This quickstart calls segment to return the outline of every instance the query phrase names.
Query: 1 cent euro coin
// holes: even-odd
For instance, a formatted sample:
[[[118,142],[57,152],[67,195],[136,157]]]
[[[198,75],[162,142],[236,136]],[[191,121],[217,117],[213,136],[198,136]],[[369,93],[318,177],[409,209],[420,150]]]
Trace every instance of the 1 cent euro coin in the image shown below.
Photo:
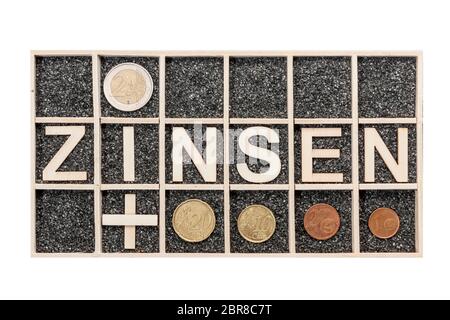
[[[371,215],[369,219],[369,228],[373,235],[381,239],[387,239],[391,238],[396,235],[400,227],[400,220],[398,215],[393,209],[387,208],[377,208]]]

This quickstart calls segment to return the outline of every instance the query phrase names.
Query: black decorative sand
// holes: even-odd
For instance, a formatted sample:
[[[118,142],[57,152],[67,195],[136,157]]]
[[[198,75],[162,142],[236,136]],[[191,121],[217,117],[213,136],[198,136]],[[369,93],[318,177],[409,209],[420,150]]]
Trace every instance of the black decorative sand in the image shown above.
[[[143,117],[158,117],[159,113],[159,57],[101,57],[101,114],[105,117],[134,117],[138,118]],[[135,63],[145,68],[149,73],[153,81],[153,92],[151,97],[145,106],[135,111],[128,112],[119,110],[110,105],[105,96],[103,89],[104,80],[109,71],[116,66],[123,63]]]
[[[358,94],[359,116],[364,118],[383,117],[390,118],[395,117],[399,118],[404,117],[415,117],[416,101],[416,57],[358,57]]]
[[[398,128],[408,128],[408,182],[412,183],[416,182],[417,172],[417,144],[416,129],[415,125],[395,124],[384,124],[382,125],[364,125],[359,127],[359,139],[360,183],[364,182],[364,128],[375,128],[378,132],[396,161],[398,161]],[[395,183],[397,182],[381,157],[377,150],[375,153],[375,183]]]
[[[294,60],[294,107],[295,117],[300,118],[350,118],[352,115],[351,100],[352,102],[351,81],[351,57],[296,57]]]
[[[50,190],[40,190],[36,192],[36,252],[41,253],[93,253],[95,249],[94,218],[94,193],[90,191]]]
[[[231,253],[285,253],[289,252],[288,219],[288,191],[232,191],[230,195],[231,202],[230,205],[230,219]],[[276,227],[275,232],[271,238],[265,242],[257,244],[248,241],[243,238],[238,231],[237,222],[240,213],[247,207],[254,204],[263,205],[270,209],[273,213],[276,219]]]
[[[207,127],[217,127],[217,169],[216,182],[206,182],[201,175],[191,159],[184,150],[183,153],[183,183],[187,184],[206,183],[216,183],[218,184],[223,183],[223,127],[215,125],[202,126],[198,125],[168,125],[166,128],[166,156],[165,160],[166,176],[166,183],[179,183],[177,182],[173,182],[173,172],[172,149],[173,148],[172,139],[173,127],[183,127],[191,138],[194,144],[199,151],[202,152],[203,158],[205,160],[206,144],[206,131]]]
[[[374,190],[372,191],[360,191],[360,244],[361,252],[415,252],[415,236],[416,232],[415,221],[415,212],[416,198],[414,190]],[[386,240],[376,238],[370,231],[368,225],[369,218],[373,211],[383,207],[391,208],[398,213],[400,220],[400,228],[397,234],[392,238]]]
[[[351,125],[296,125],[294,142],[295,146],[295,179],[296,183],[302,183],[301,172],[302,168],[301,157],[301,128],[341,128],[341,137],[313,137],[313,149],[340,149],[340,158],[313,158],[313,173],[343,173],[344,183],[351,183],[352,175],[352,166]]]
[[[93,124],[36,124],[36,182],[39,183],[93,183],[94,179],[94,165]],[[45,128],[52,126],[85,126],[85,134],[83,138],[69,155],[58,170],[62,172],[67,171],[87,171],[87,181],[43,181],[43,171],[50,161],[56,154],[67,140],[69,136],[61,135],[45,135]]]
[[[223,58],[219,57],[166,57],[166,116],[174,118],[219,118],[223,117]]]
[[[171,253],[224,253],[224,222],[223,191],[166,191],[166,252]],[[186,242],[177,235],[173,229],[172,222],[173,214],[177,206],[188,199],[199,199],[209,204],[214,211],[216,219],[216,226],[209,238],[201,242],[195,243]]]
[[[150,253],[159,252],[159,221],[157,226],[136,226],[136,250],[126,250],[124,247],[124,232],[125,228],[121,226],[103,226],[102,237],[102,242],[103,252],[110,253],[125,252]],[[136,194],[136,214],[148,214],[159,215],[159,191],[133,191],[129,191],[106,191],[102,192],[102,208],[103,214],[124,214],[125,206],[125,194]]]
[[[123,158],[123,127],[129,125],[114,124],[102,125],[102,183],[132,183],[155,184],[159,182],[159,129],[158,125],[144,125],[140,124],[130,125],[134,127],[135,145],[135,182],[128,182],[124,181]]]
[[[287,59],[284,57],[230,57],[230,117],[241,118],[287,118]]]
[[[93,117],[93,97],[92,92],[93,86],[92,81],[92,59],[90,56],[82,57],[72,56],[74,57],[36,57],[36,117]]]
[[[225,253],[224,190],[168,190],[176,184],[224,184],[224,152],[223,125],[165,124],[165,150],[159,150],[159,123],[150,124],[101,124],[101,184],[171,184],[165,191],[165,245],[167,253]],[[161,88],[165,89],[165,117],[170,118],[224,118],[224,58],[218,55],[206,57],[165,57],[165,83],[160,83],[160,56],[100,56],[100,104],[102,117],[159,118]],[[232,190],[230,194],[230,253],[270,254],[289,253],[289,192],[285,190]],[[36,253],[95,253],[94,194],[92,190],[36,190]],[[350,56],[294,56],[293,61],[293,112],[296,119],[352,118],[352,64]],[[288,119],[288,57],[229,56],[229,118]],[[295,195],[295,253],[352,253],[352,190],[296,190]],[[358,57],[358,109],[360,118],[416,118],[417,57]],[[360,252],[416,252],[416,190],[359,190]],[[36,184],[81,184],[94,186],[94,125],[88,124],[36,124]],[[36,117],[93,117],[93,64],[91,56],[36,57]],[[264,173],[270,168],[267,162],[244,155],[238,145],[239,134],[247,128],[255,126],[270,127],[279,133],[280,143],[270,145],[264,137],[252,137],[249,141],[252,145],[271,150],[279,155],[281,162],[281,174],[266,184],[289,184],[289,141],[287,124],[229,124],[229,184],[253,184],[239,175],[236,164],[245,162],[253,173]],[[344,184],[352,184],[352,124],[296,125],[294,129],[294,175],[296,184],[310,183],[302,180],[301,128],[342,128],[342,137],[313,137],[313,149],[340,149],[340,158],[314,158],[313,173],[342,173]],[[104,78],[114,67],[123,63],[135,63],[146,69],[152,77],[154,88],[149,102],[139,110],[128,112],[118,110],[109,104],[103,92]],[[183,155],[183,182],[173,182],[172,135],[174,127],[184,128],[205,160],[206,132],[207,127],[217,127],[217,178],[215,182],[206,182],[184,150]],[[209,204],[215,212],[216,226],[210,237],[199,243],[185,242],[175,232],[172,225],[173,214],[178,205],[189,199],[200,199]],[[361,124],[358,128],[358,138],[359,183],[364,183],[364,128],[376,128],[395,160],[398,152],[397,128],[408,128],[408,183],[417,183],[417,130],[415,124]],[[52,126],[85,126],[86,134],[57,171],[87,171],[87,181],[43,181],[43,170],[67,140],[67,136],[45,135],[45,128]],[[136,250],[125,250],[124,245],[125,228],[121,226],[101,226],[102,253],[160,253],[160,235],[159,226],[136,226]],[[236,220],[246,207],[255,204],[266,205],[274,214],[277,222],[275,233],[268,241],[258,244],[247,241],[239,233]],[[160,214],[159,190],[136,190],[101,190],[102,214],[124,214],[125,194],[136,194],[136,214]],[[319,203],[326,203],[336,208],[341,218],[341,225],[337,234],[329,240],[319,241],[308,235],[304,228],[304,215],[310,207]],[[381,207],[393,208],[399,215],[401,223],[399,233],[390,239],[382,240],[372,235],[368,227],[368,220],[372,212]],[[123,158],[123,129],[127,125],[135,128],[135,182],[124,181]],[[375,151],[375,183],[397,183],[379,154]],[[160,151],[165,152],[165,181],[159,181]]]
[[[327,191],[318,190],[316,191],[306,191],[296,192],[296,212],[295,216],[296,224],[296,252],[301,253],[352,253],[352,191],[339,191],[341,190]],[[304,217],[308,209],[312,206],[321,203],[325,203],[334,207],[339,212],[341,225],[339,230],[335,236],[325,241],[320,241],[313,238],[307,233],[304,227]]]
[[[240,150],[238,143],[239,136],[242,131],[254,125],[231,125],[230,130],[230,183],[251,183],[242,178],[237,169],[236,163],[246,163],[251,171],[255,173],[265,173],[269,168],[269,163],[263,160],[253,158],[246,155]],[[286,125],[265,125],[265,127],[269,127],[278,132],[280,143],[276,144],[269,144],[266,138],[261,136],[255,136],[250,139],[249,140],[252,145],[271,150],[279,155],[281,163],[281,171],[277,178],[270,182],[271,183],[281,184],[288,183],[288,130]]]

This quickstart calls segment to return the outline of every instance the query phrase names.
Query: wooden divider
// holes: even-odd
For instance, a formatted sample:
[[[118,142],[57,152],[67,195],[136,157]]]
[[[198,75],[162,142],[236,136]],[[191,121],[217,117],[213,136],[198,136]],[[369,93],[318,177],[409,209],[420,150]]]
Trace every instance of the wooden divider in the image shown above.
[[[209,51],[186,52],[182,51],[138,51],[134,52],[118,51],[33,51],[31,55],[31,173],[31,247],[33,256],[48,257],[52,256],[67,257],[101,256],[105,257],[130,256],[158,257],[163,256],[221,256],[338,257],[417,257],[422,255],[423,245],[422,231],[423,145],[422,101],[422,56],[421,52],[324,51],[257,51],[245,52],[225,51],[221,52]],[[286,190],[289,194],[289,254],[242,254],[230,252],[230,194],[231,190]],[[95,235],[96,245],[94,254],[50,254],[36,253],[36,190],[94,190]],[[224,214],[225,254],[167,254],[165,241],[166,223],[166,190],[224,190]],[[160,252],[145,254],[136,253],[124,254],[108,254],[102,252],[102,202],[101,198],[103,190],[159,190],[159,240]],[[222,57],[224,61],[224,85],[223,118],[166,118],[165,109],[165,60],[167,56],[209,56]],[[358,118],[358,58],[362,56],[408,56],[417,58],[417,67],[416,118]],[[295,190],[352,190],[352,253],[338,254],[317,253],[313,254],[296,253],[295,232]],[[100,76],[100,60],[101,56],[151,56],[159,58],[159,118],[140,118],[102,117],[100,102],[101,81]],[[351,56],[352,118],[319,118],[313,119],[295,118],[294,109],[293,59],[298,56]],[[416,253],[360,253],[359,218],[359,190],[416,190]],[[286,119],[229,118],[230,88],[229,60],[234,56],[245,57],[274,56],[287,57],[287,97],[288,115]],[[289,172],[287,184],[231,184],[229,166],[229,128],[230,124],[279,124],[288,126],[288,148]],[[166,182],[165,161],[165,140],[166,124],[197,124],[195,123],[223,125],[224,139],[224,182],[217,184],[171,184]],[[94,117],[36,117],[36,82],[35,59],[39,56],[72,56],[75,55],[92,56]],[[58,123],[79,124],[94,124],[94,184],[46,183],[36,183],[35,169],[36,163],[36,133],[35,127],[37,123],[46,124]],[[159,124],[159,184],[103,184],[101,180],[101,124]],[[417,183],[368,184],[359,182],[358,132],[360,124],[415,124],[417,129]],[[300,184],[295,182],[295,147],[294,143],[295,125],[307,125],[310,124],[347,124],[352,126],[352,183],[320,184]]]

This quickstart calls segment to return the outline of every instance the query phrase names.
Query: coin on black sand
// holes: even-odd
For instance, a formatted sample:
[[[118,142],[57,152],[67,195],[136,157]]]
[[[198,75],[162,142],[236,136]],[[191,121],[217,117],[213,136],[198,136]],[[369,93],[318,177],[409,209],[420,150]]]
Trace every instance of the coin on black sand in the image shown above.
[[[254,243],[261,243],[266,241],[270,239],[275,232],[276,224],[276,220],[274,215],[271,210],[266,207],[262,205],[251,205],[244,209],[240,214],[237,222],[238,226],[238,230],[242,237],[248,241]]]
[[[400,227],[400,220],[398,214],[393,210],[389,208],[377,208],[371,215],[369,219],[369,228],[373,235],[381,239],[387,239],[391,238],[396,235]]]
[[[175,209],[172,221],[173,227],[178,236],[188,242],[200,242],[208,238],[214,230],[216,222],[214,211],[206,202],[196,199],[191,199],[182,203]]]
[[[116,66],[109,71],[105,78],[103,87],[105,96],[109,103],[115,108],[119,110],[128,112],[137,110],[143,107],[151,98],[153,90],[153,81],[151,76],[145,68],[137,64],[131,63],[124,63]]]
[[[313,238],[317,240],[327,240],[333,237],[338,231],[340,227],[340,218],[339,214],[335,208],[330,205],[322,203],[320,203],[310,207],[307,211],[304,218],[304,227],[307,233]]]

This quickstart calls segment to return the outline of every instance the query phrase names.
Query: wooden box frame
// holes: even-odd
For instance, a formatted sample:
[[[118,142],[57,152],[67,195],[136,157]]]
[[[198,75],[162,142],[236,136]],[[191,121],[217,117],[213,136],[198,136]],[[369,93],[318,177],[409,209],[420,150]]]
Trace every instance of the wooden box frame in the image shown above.
[[[262,257],[267,256],[299,257],[421,257],[423,253],[422,219],[423,201],[423,166],[422,69],[423,59],[421,51],[31,51],[31,255],[37,257],[124,257],[213,256],[229,257],[240,256]],[[224,158],[229,159],[229,126],[233,124],[288,124],[289,178],[287,184],[230,184],[229,167],[224,164],[224,180],[222,184],[168,184],[165,180],[165,130],[167,124],[192,124],[199,122],[206,124],[222,124],[224,132]],[[286,190],[289,194],[289,253],[259,253],[258,254],[230,253],[230,190]],[[166,190],[224,190],[224,217],[225,253],[165,253],[165,231]],[[73,190],[92,190],[94,194],[95,240],[95,253],[36,253],[36,190]],[[352,118],[300,119],[294,118],[293,73],[293,58],[302,56],[344,56],[351,57],[352,77]],[[100,58],[104,56],[138,56],[159,58],[159,76],[160,80],[159,101],[159,118],[124,118],[102,117],[100,110]],[[102,203],[101,199],[103,190],[128,190],[159,190],[160,207],[159,218],[160,241],[159,245],[160,253],[102,253]],[[184,57],[195,56],[206,57],[211,56],[224,58],[224,110],[223,118],[165,118],[165,57]],[[352,190],[352,253],[297,253],[295,246],[295,194],[296,190]],[[253,118],[230,118],[228,109],[229,101],[229,57],[259,57],[275,56],[287,58],[287,95],[288,117],[281,119]],[[363,56],[408,57],[416,57],[416,118],[358,118],[358,58]],[[416,252],[410,253],[360,253],[359,200],[359,190],[390,190],[416,190],[415,220]],[[57,184],[36,184],[36,126],[40,123],[89,123],[94,125],[94,184],[73,184],[69,183]],[[101,184],[101,125],[110,123],[127,124],[149,123],[159,125],[159,184]],[[36,78],[35,65],[36,57],[48,56],[92,56],[93,80],[93,117],[36,117]],[[296,184],[294,170],[294,128],[295,124],[350,124],[352,128],[352,183],[344,184]],[[359,183],[358,132],[359,124],[390,124],[415,124],[417,132],[417,176],[416,183]]]

